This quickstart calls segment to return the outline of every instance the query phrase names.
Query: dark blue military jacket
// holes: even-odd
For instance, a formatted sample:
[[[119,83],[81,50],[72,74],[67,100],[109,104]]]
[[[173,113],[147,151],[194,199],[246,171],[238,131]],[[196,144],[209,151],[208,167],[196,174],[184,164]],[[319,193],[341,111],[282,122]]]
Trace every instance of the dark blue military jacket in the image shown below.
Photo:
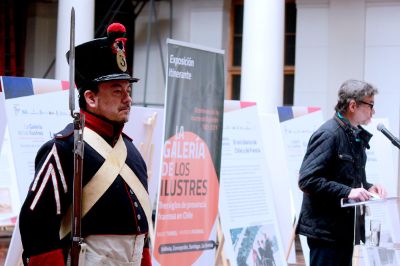
[[[70,234],[63,239],[59,238],[60,225],[62,218],[72,203],[73,177],[73,129],[71,123],[54,138],[43,145],[38,152],[35,161],[35,176],[21,210],[19,222],[25,258],[59,249],[66,253],[70,244]],[[148,225],[145,214],[136,196],[121,176],[118,176],[108,189],[82,219],[82,237],[101,234],[106,235],[110,234],[117,235],[129,235],[148,234]],[[145,163],[140,154],[133,144],[130,138],[123,134],[123,139],[127,148],[126,164],[132,169],[147,190],[147,172]],[[88,183],[101,166],[105,159],[89,145],[85,143],[84,152],[83,177],[83,186]]]

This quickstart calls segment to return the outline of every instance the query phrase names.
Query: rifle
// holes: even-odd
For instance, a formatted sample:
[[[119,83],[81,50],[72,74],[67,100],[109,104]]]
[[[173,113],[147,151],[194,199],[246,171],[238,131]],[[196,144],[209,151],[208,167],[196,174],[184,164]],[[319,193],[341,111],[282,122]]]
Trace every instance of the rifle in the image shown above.
[[[71,227],[72,225],[71,234],[71,266],[78,266],[83,240],[81,233],[82,203],[82,182],[83,164],[84,144],[83,139],[84,115],[73,111],[75,111],[75,87],[74,83],[75,67],[75,12],[72,6],[71,13],[70,46],[69,61],[69,108],[73,119],[74,135],[74,145],[73,149],[74,157],[74,170],[73,185],[72,218]]]

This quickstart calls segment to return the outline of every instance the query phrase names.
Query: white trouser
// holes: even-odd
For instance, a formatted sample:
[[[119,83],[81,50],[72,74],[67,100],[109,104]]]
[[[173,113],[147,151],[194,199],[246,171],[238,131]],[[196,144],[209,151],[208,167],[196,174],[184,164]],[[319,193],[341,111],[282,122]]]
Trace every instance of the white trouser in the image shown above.
[[[85,260],[80,262],[80,266],[98,266],[102,265],[113,266],[140,266],[141,262],[145,235],[96,235],[88,236],[84,241],[86,245],[83,246],[87,250],[83,252]]]

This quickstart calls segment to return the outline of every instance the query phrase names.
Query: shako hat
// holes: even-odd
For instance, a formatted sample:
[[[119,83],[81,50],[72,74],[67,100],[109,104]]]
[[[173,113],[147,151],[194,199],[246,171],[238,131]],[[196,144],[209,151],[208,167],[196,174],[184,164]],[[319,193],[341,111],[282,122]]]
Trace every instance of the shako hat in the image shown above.
[[[99,38],[79,45],[75,47],[75,81],[77,88],[81,88],[90,84],[94,84],[105,81],[114,80],[127,80],[130,82],[137,82],[139,79],[131,77],[127,70],[127,65],[125,48],[125,44],[127,40],[125,37],[126,33],[125,27],[119,23],[112,23],[107,29],[107,37]],[[67,61],[69,56],[69,51],[67,54]]]

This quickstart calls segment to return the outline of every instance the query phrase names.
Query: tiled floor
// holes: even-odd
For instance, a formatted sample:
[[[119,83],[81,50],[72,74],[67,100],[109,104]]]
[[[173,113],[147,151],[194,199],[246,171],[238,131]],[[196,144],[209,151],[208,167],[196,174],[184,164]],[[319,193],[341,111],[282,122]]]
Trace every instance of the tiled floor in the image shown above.
[[[7,255],[8,249],[10,238],[11,237],[1,237],[0,240],[0,265],[4,265],[5,264],[5,260]]]

